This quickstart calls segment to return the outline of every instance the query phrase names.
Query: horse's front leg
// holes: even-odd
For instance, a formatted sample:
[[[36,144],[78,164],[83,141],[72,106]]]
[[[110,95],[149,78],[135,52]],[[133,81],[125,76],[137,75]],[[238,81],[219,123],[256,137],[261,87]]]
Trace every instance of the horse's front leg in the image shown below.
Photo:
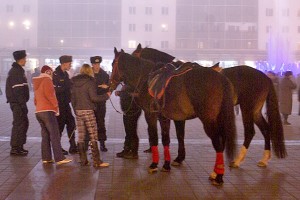
[[[171,158],[170,153],[169,147],[170,143],[170,120],[164,117],[160,114],[158,117],[160,124],[161,128],[162,142],[164,149],[164,157],[165,161],[161,171],[165,172],[169,172],[171,170],[170,163]]]
[[[185,136],[185,121],[176,121],[174,120],[176,131],[177,138],[178,142],[178,154],[176,158],[172,163],[173,166],[180,166],[185,158],[185,153],[186,155],[185,148],[184,138]]]
[[[158,170],[159,154],[158,147],[158,143],[157,124],[157,115],[154,113],[145,112],[145,118],[147,122],[148,126],[149,141],[150,143],[152,154],[152,162],[150,166],[149,167],[149,173],[157,172]]]

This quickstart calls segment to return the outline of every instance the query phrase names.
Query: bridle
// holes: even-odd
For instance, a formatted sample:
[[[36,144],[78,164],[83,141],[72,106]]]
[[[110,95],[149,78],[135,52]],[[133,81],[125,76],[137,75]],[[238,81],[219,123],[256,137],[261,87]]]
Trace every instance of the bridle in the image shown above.
[[[113,90],[110,88],[111,93],[121,82],[121,77],[119,69],[119,59],[121,55],[119,55],[115,60],[113,64],[113,70],[112,74],[114,74],[114,77],[117,76],[119,80],[111,79],[110,82],[112,83],[109,83],[115,87]],[[113,104],[111,100],[111,98],[109,98],[111,103],[113,107],[116,111],[117,112],[124,115],[128,115],[127,114],[131,108],[133,104],[134,100],[134,96],[131,96],[131,100],[130,105],[124,112],[120,111],[117,110]],[[133,93],[135,93],[139,94],[140,92],[140,90],[138,89],[141,82],[142,76],[142,69],[141,67],[140,75]],[[134,115],[140,111],[137,111],[129,116]]]

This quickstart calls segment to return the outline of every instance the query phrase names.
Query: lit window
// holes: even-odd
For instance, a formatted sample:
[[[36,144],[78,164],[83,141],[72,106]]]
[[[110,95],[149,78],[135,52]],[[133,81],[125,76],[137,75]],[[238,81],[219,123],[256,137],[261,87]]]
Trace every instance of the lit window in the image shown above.
[[[168,30],[168,25],[166,24],[162,24],[161,27],[163,32],[169,31]]]
[[[136,48],[137,44],[136,46],[136,41],[134,40],[129,40],[128,43],[128,48]]]

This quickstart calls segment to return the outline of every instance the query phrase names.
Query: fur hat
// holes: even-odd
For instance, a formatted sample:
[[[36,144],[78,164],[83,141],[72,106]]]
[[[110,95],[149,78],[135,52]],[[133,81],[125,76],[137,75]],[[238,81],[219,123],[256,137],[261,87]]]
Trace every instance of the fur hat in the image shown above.
[[[53,71],[52,68],[47,65],[44,65],[41,70],[41,73],[44,73],[49,70]]]
[[[13,52],[13,56],[16,61],[17,61],[26,57],[27,55],[25,50],[20,50]]]
[[[292,71],[291,71],[286,71],[284,74],[286,77],[294,74],[293,73]]]
[[[97,63],[101,63],[102,61],[102,57],[100,56],[93,56],[95,57],[90,57],[90,61],[92,64]]]
[[[68,55],[64,55],[59,58],[61,64],[66,63],[72,62],[72,56]]]

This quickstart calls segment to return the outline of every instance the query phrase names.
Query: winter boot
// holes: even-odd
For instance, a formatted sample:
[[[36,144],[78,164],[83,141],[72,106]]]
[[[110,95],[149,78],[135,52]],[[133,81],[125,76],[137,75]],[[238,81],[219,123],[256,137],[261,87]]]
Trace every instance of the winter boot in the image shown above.
[[[91,142],[92,157],[93,161],[93,166],[96,167],[105,167],[109,166],[109,163],[104,163],[100,158],[100,153],[98,147],[97,141],[93,141],[95,142]]]
[[[85,146],[84,142],[80,142],[79,144],[78,142],[78,147],[80,159],[81,166],[85,166],[89,165],[89,163],[87,159],[87,155],[86,153]]]

